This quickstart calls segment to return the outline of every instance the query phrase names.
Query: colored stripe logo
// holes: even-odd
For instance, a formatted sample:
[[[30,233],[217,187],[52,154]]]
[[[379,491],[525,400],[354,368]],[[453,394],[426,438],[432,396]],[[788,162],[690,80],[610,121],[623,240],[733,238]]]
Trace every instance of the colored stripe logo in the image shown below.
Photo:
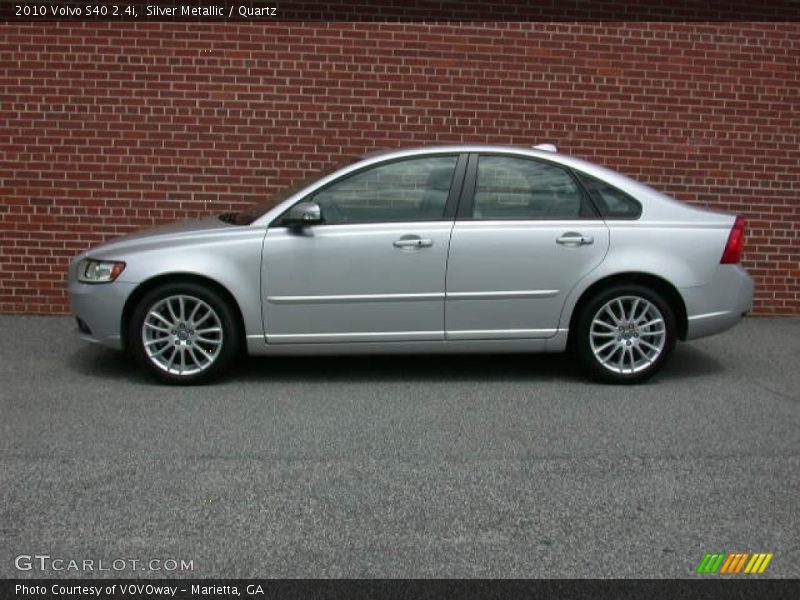
[[[699,574],[760,574],[764,572],[773,557],[773,553],[745,553],[706,553],[696,571]]]

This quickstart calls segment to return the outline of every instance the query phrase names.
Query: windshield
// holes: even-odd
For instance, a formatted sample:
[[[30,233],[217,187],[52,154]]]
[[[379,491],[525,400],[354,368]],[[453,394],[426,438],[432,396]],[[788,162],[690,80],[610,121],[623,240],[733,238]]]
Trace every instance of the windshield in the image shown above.
[[[315,173],[295,182],[284,188],[269,195],[263,200],[253,204],[242,212],[234,215],[232,221],[238,225],[249,225],[268,211],[287,199],[292,195],[316,181],[348,165],[360,160],[360,157],[348,157],[348,158],[327,164],[324,168]]]

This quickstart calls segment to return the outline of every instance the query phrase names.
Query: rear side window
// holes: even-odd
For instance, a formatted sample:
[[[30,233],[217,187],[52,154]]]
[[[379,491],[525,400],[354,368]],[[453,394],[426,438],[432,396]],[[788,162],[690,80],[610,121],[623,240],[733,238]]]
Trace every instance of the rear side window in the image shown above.
[[[576,219],[586,216],[583,193],[577,183],[565,169],[545,162],[522,158],[505,156],[483,155],[479,157],[472,218],[485,220],[502,219],[536,220],[545,219]]]
[[[577,171],[575,173],[592,198],[601,216],[608,219],[636,219],[640,217],[642,209],[641,204],[631,196],[601,180]]]

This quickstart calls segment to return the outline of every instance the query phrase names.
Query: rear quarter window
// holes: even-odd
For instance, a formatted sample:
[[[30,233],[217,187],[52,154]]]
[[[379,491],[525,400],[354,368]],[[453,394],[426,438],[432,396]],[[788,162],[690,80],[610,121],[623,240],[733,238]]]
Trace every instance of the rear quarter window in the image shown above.
[[[638,201],[628,194],[595,177],[576,171],[575,174],[589,194],[600,214],[605,219],[637,219],[641,216],[642,206]]]

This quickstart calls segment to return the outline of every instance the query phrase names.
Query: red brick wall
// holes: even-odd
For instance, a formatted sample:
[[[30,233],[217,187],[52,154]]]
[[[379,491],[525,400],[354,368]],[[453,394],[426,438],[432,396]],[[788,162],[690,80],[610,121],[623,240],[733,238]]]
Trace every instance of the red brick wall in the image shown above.
[[[445,142],[556,143],[561,150],[620,170],[683,200],[743,214],[750,224],[744,263],[757,278],[757,312],[800,314],[800,180],[800,23],[459,23],[455,24],[318,22],[302,24],[94,23],[0,24],[0,312],[64,313],[64,272],[70,257],[91,245],[132,230],[175,219],[242,207],[337,156],[385,148]]]

